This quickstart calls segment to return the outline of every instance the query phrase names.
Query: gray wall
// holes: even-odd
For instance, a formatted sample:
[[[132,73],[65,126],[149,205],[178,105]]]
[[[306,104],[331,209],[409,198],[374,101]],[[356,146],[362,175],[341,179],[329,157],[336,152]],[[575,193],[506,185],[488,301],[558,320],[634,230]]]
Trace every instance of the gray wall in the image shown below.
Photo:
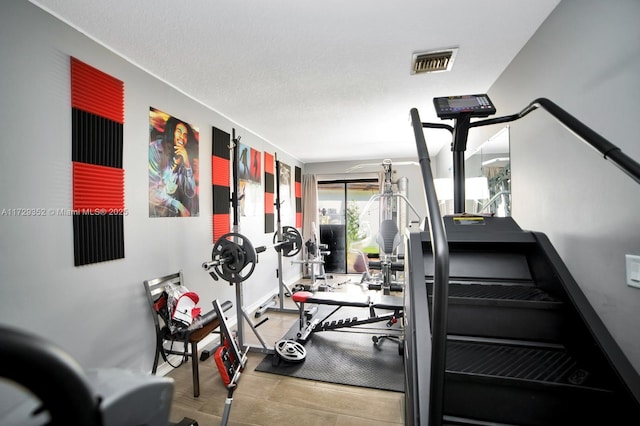
[[[513,216],[521,227],[546,233],[604,322],[636,368],[640,372],[640,330],[637,317],[640,305],[640,290],[625,285],[625,254],[640,255],[640,186],[559,124],[542,109],[511,125],[511,147]],[[500,115],[515,114],[536,98],[546,97],[598,132],[635,160],[640,162],[640,116],[638,103],[640,92],[640,2],[633,0],[607,2],[599,0],[563,0],[488,92]]]
[[[201,267],[202,262],[211,259],[212,239],[211,210],[211,151],[212,125],[229,133],[235,128],[243,143],[259,150],[277,154],[280,160],[293,167],[302,164],[244,129],[132,65],[26,1],[9,0],[0,5],[0,75],[2,146],[0,158],[0,209],[27,208],[72,209],[70,73],[69,57],[73,56],[124,82],[125,98],[124,142],[125,202],[129,213],[124,218],[125,258],[74,268],[72,219],[68,216],[22,217],[0,216],[0,324],[13,325],[49,338],[65,349],[84,367],[121,367],[136,371],[150,372],[154,353],[154,339],[151,316],[143,291],[142,281],[183,269],[188,287],[200,295],[200,307],[210,311],[212,299],[235,300],[234,288],[223,281],[214,282]],[[148,218],[148,170],[149,110],[152,106],[190,122],[200,129],[200,216],[191,218]],[[275,249],[261,255],[253,275],[245,283],[245,303],[249,306],[259,304],[277,290],[277,259]],[[272,234],[265,234],[261,216],[241,219],[241,230],[255,246],[271,243]],[[301,275],[300,267],[286,264],[285,280],[293,280]],[[292,216],[283,220],[284,225],[294,225]]]

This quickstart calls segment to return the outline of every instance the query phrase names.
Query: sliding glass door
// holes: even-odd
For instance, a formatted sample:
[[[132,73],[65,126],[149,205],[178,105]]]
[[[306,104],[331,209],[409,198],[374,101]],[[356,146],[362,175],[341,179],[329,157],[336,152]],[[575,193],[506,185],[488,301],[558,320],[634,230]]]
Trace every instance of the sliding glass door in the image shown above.
[[[364,271],[363,254],[379,252],[375,240],[379,221],[378,202],[369,203],[372,197],[380,193],[379,182],[375,179],[366,179],[362,180],[342,180],[318,182],[319,230],[320,243],[328,246],[329,255],[325,256],[325,273],[359,273]]]

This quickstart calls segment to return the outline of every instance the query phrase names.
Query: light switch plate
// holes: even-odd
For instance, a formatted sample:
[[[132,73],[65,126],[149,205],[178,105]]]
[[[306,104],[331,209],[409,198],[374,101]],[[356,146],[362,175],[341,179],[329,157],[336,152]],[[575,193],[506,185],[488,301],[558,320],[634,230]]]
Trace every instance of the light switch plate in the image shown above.
[[[626,270],[626,281],[627,285],[633,287],[640,288],[640,256],[626,254],[625,256]]]

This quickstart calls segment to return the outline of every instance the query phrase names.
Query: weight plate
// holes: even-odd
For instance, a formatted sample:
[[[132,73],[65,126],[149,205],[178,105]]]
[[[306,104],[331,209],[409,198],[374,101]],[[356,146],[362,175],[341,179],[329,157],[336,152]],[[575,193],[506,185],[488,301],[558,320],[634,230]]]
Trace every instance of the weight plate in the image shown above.
[[[303,243],[302,242],[302,236],[298,230],[294,227],[290,226],[284,226],[282,229],[282,238],[280,242],[277,241],[278,233],[274,233],[273,240],[274,245],[277,244],[276,249],[277,251],[281,251],[284,257],[292,257],[296,255],[301,251]]]
[[[216,242],[212,250],[212,261],[220,261],[220,264],[215,266],[215,270],[220,277],[226,281],[236,283],[244,281],[250,277],[254,270],[257,262],[257,253],[249,240],[241,234],[232,232],[222,235]]]
[[[304,361],[306,354],[306,350],[304,346],[298,342],[292,340],[284,339],[276,342],[275,347],[276,352],[282,359],[286,361],[295,363]]]

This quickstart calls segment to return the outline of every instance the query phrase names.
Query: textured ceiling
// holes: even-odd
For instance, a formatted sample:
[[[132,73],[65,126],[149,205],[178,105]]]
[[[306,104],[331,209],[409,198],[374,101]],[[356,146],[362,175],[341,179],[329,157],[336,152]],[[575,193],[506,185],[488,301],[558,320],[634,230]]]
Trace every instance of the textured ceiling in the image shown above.
[[[268,141],[278,149],[305,163],[329,161],[417,157],[415,141],[409,122],[409,109],[417,107],[423,121],[438,121],[433,112],[432,97],[486,92],[554,8],[560,0],[492,0],[476,1],[454,0],[327,0],[323,1],[293,0],[250,1],[192,0],[178,2],[170,0],[30,0],[39,6],[138,66]],[[459,47],[451,72],[416,75],[410,75],[411,56],[415,51]],[[431,156],[450,143],[446,132],[433,132],[427,135]]]

